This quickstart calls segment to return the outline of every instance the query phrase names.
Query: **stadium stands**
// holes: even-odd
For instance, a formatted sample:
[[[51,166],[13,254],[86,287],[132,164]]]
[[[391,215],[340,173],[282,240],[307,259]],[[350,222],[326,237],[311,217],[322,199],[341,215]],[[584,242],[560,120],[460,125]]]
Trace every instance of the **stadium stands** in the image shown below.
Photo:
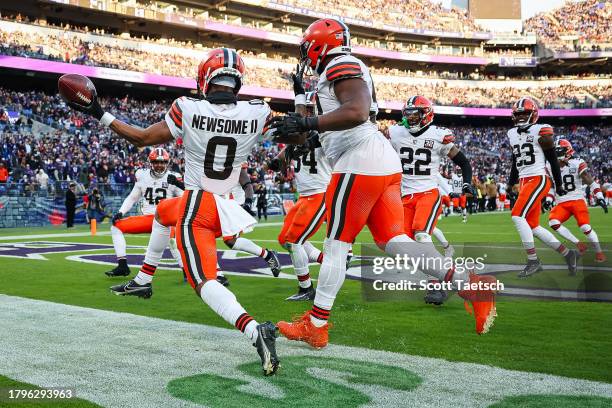
[[[135,170],[146,161],[146,151],[140,151],[122,140],[112,136],[108,129],[98,125],[97,121],[89,119],[67,108],[59,96],[32,91],[20,92],[0,88],[0,161],[9,170],[8,184],[0,182],[0,193],[17,195],[40,194],[53,194],[60,191],[67,180],[77,181],[84,190],[96,186],[107,192],[120,193],[131,188]],[[507,144],[506,127],[484,127],[460,126],[451,128],[456,136],[458,145],[465,151],[475,169],[475,173],[479,178],[509,175],[510,153]],[[591,173],[603,182],[608,180],[612,163],[601,158],[612,157],[612,127],[598,127],[566,126],[557,128],[555,133],[566,135],[583,158],[591,163]],[[101,104],[121,119],[133,118],[133,123],[145,126],[161,119],[171,101],[144,101],[127,98],[101,99]],[[249,170],[255,183],[265,183],[272,191],[289,192],[293,189],[291,179],[265,170],[263,165],[266,160],[275,156],[279,147],[265,142],[254,149],[249,161]],[[30,131],[33,121],[40,121],[52,127],[52,132],[35,138]],[[181,171],[183,165],[180,145],[170,145],[174,170]],[[49,177],[45,187],[41,185],[42,171]],[[391,125],[391,121],[380,121],[381,125]],[[12,119],[6,114],[13,111]]]

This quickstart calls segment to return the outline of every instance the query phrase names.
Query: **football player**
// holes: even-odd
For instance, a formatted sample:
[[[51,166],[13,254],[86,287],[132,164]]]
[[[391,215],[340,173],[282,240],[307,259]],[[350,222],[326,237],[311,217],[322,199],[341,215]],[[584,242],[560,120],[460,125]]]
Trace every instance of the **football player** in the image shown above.
[[[551,186],[550,178],[546,174],[546,163],[549,163],[553,178],[556,195],[560,198],[568,193],[563,186],[559,164],[555,151],[552,126],[545,124],[537,124],[538,116],[538,107],[532,99],[527,97],[522,97],[512,107],[512,118],[515,126],[507,132],[512,150],[512,168],[508,183],[507,190],[511,191],[514,185],[520,181],[519,193],[511,213],[513,221],[518,232],[527,255],[527,263],[523,271],[517,275],[523,279],[542,270],[542,265],[536,254],[534,236],[559,253],[563,256],[571,274],[575,274],[579,253],[575,250],[566,248],[552,233],[538,224],[541,213],[541,202],[546,196]]]
[[[144,261],[138,274],[128,282],[110,287],[111,291],[118,295],[129,295],[147,298],[152,297],[152,280],[167,244],[171,240],[172,234],[171,230],[177,223],[181,197],[169,199],[162,200],[157,207],[152,230]],[[280,263],[275,251],[262,248],[247,238],[238,235],[229,237],[223,237],[224,243],[231,249],[240,250],[265,259],[270,267],[274,277],[278,276],[280,272]],[[246,206],[246,200],[253,198],[253,189],[250,183],[250,178],[245,168],[243,168],[240,175],[241,188],[244,192],[243,196]],[[217,263],[217,281],[225,286],[229,286],[229,281],[224,275]],[[184,189],[184,183],[180,182],[181,188]],[[237,189],[231,189],[235,193]],[[182,262],[179,263],[182,269]]]
[[[318,77],[316,92],[318,116],[304,117],[294,114],[274,118],[272,127],[279,142],[301,144],[306,141],[306,133],[314,130],[319,132],[323,150],[332,167],[332,177],[325,196],[328,223],[322,263],[313,307],[293,322],[278,322],[277,327],[287,339],[304,341],[316,348],[326,347],[328,340],[328,321],[334,301],[345,279],[347,254],[358,233],[367,225],[377,245],[391,255],[423,256],[444,263],[443,259],[431,244],[416,243],[404,233],[403,212],[400,190],[402,168],[399,157],[389,142],[378,130],[375,119],[378,110],[372,79],[366,65],[351,54],[349,29],[342,21],[326,18],[313,22],[304,33],[300,45],[301,66],[313,70]],[[473,303],[476,316],[478,333],[486,333],[495,316],[494,291],[464,291],[459,294]],[[455,282],[461,274],[428,265],[423,271],[441,280]],[[496,281],[493,277],[462,276],[461,281]]]
[[[463,219],[463,223],[467,223],[467,198],[464,192],[465,177],[461,173],[461,171],[454,173],[456,172],[451,173],[452,192],[451,195],[453,205],[459,208]],[[473,195],[476,193],[473,189]],[[471,182],[469,184],[471,187]]]
[[[497,210],[500,211],[504,211],[505,209],[505,205],[507,197],[507,187],[505,179],[504,175],[503,177],[502,175],[498,184],[497,183],[498,193],[498,197]]]
[[[583,192],[583,186],[589,186],[596,200],[597,204],[603,208],[604,212],[608,212],[607,205],[600,187],[588,172],[588,166],[585,161],[575,156],[575,152],[570,142],[565,139],[559,139],[556,144],[556,153],[560,164],[563,187],[568,194],[554,197],[556,204],[552,209],[549,215],[549,226],[563,237],[576,245],[581,255],[587,251],[587,245],[581,242],[562,224],[573,215],[580,229],[591,243],[596,253],[595,258],[596,262],[605,262],[606,258],[602,250],[596,233],[590,225],[590,218]],[[552,206],[553,198],[547,195],[545,207]]]
[[[409,98],[403,108],[401,124],[395,125],[389,128],[390,139],[391,143],[400,156],[402,167],[402,179],[401,190],[404,212],[405,231],[409,237],[419,242],[432,242],[431,234],[437,223],[438,217],[441,212],[441,202],[438,177],[440,164],[443,158],[448,157],[461,169],[462,177],[460,191],[464,200],[466,193],[474,195],[474,189],[471,184],[472,170],[469,161],[454,143],[454,137],[449,129],[433,125],[434,116],[433,105],[428,99],[420,95],[416,95]]]
[[[291,257],[298,280],[299,291],[285,300],[291,301],[314,300],[315,292],[309,273],[309,258],[304,245],[307,239],[316,233],[325,219],[326,212],[325,203],[325,193],[331,177],[331,167],[321,148],[316,131],[311,131],[309,137],[309,143],[307,148],[289,146],[268,164],[270,169],[277,171],[288,166],[293,166],[296,185],[299,195],[299,199],[286,215],[282,229],[278,237],[278,242],[287,249]],[[315,92],[304,93],[300,78],[294,75],[294,88],[296,88],[296,97],[295,101],[296,111],[308,116],[315,116]]]
[[[234,236],[256,224],[256,220],[235,201],[223,197],[238,183],[241,166],[264,131],[264,127],[271,110],[265,102],[260,100],[238,101],[237,94],[241,87],[245,68],[242,58],[233,49],[217,48],[208,52],[198,67],[196,82],[200,98],[181,97],[175,100],[163,120],[143,129],[126,124],[102,109],[96,97],[89,106],[69,104],[73,107],[91,114],[127,141],[137,146],[157,145],[181,138],[184,146],[186,167],[185,174],[186,191],[182,196],[179,205],[177,228],[177,243],[189,282],[197,294],[212,310],[241,331],[256,348],[261,360],[264,375],[273,375],[280,365],[275,348],[276,328],[270,321],[260,324],[242,308],[233,293],[216,280],[217,270],[216,236]]]
[[[153,226],[156,208],[161,200],[173,197],[180,197],[183,193],[180,184],[181,176],[168,170],[170,155],[165,149],[159,147],[152,150],[148,157],[151,169],[140,169],[136,171],[136,182],[132,190],[112,218],[111,235],[118,262],[117,267],[104,273],[109,277],[127,276],[131,273],[126,260],[126,242],[124,234],[138,234],[151,233]],[[139,200],[141,204],[141,211],[143,215],[137,216],[124,217]],[[182,262],[173,242],[170,247],[172,253],[182,269]]]

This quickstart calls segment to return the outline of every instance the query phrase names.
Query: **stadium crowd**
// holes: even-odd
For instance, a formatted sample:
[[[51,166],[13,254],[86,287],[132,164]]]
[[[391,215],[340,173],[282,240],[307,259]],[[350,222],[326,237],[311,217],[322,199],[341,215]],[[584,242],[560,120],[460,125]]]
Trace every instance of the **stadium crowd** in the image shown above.
[[[58,95],[48,95],[37,91],[22,92],[0,88],[0,194],[56,193],[65,188],[68,182],[75,181],[82,192],[98,187],[103,192],[124,192],[130,189],[133,182],[135,169],[146,165],[147,150],[141,151],[111,135],[109,130],[90,119],[68,108]],[[452,128],[458,144],[470,159],[478,179],[491,178],[498,179],[509,174],[510,155],[505,127],[482,127],[461,126]],[[607,158],[612,157],[612,127],[592,127],[570,126],[557,128],[556,133],[569,139],[580,156],[591,163],[591,173],[603,182],[609,181],[612,162]],[[253,151],[248,162],[249,172],[258,189],[262,186],[269,192],[294,192],[293,176],[291,172],[285,174],[268,171],[265,162],[274,157],[282,147],[263,140]],[[143,101],[127,98],[101,99],[101,104],[119,118],[145,127],[161,119],[171,101]],[[172,156],[172,170],[183,171],[181,143],[167,146]],[[31,131],[34,121],[39,121],[48,126],[48,131],[35,136]],[[388,126],[394,122],[380,121],[380,126]]]
[[[553,87],[536,87],[520,90],[511,87],[499,88],[476,86],[469,87],[454,85],[452,81],[412,84],[400,80],[409,76],[407,71],[374,69],[378,99],[392,101],[399,94],[407,95],[417,93],[428,95],[437,105],[484,107],[510,107],[513,101],[523,94],[531,95],[544,107],[549,108],[560,107],[599,108],[612,106],[612,86],[600,85],[578,87],[571,84]],[[85,42],[75,36],[51,36],[18,31],[10,32],[0,31],[0,54],[57,60],[72,63],[108,67],[143,72],[192,78],[199,62],[197,58],[179,54],[165,53],[160,58],[160,54],[125,48],[113,47],[93,42]],[[272,89],[290,89],[290,71],[280,67],[275,68],[254,64],[250,65],[246,83]],[[247,56],[253,53],[242,52]]]
[[[525,21],[525,30],[536,32],[541,41],[549,47],[559,51],[573,51],[588,50],[599,51],[612,49],[612,2],[603,0],[586,0],[584,1],[567,1],[563,6],[547,12],[538,14]],[[575,38],[568,41],[567,37]]]

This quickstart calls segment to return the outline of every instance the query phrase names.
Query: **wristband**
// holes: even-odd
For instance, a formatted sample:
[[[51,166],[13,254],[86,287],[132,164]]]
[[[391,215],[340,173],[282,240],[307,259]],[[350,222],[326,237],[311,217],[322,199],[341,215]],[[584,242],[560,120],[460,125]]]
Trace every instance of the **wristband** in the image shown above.
[[[110,126],[112,122],[116,119],[111,113],[107,112],[106,111],[100,119],[100,123],[105,126],[108,127]]]
[[[295,95],[295,100],[294,102],[296,106],[299,105],[306,105],[306,98],[305,94],[297,94],[299,95]]]
[[[315,117],[309,117],[305,118],[305,123],[307,131],[308,130],[316,130],[318,131],[319,124],[318,123],[318,116],[313,116]]]

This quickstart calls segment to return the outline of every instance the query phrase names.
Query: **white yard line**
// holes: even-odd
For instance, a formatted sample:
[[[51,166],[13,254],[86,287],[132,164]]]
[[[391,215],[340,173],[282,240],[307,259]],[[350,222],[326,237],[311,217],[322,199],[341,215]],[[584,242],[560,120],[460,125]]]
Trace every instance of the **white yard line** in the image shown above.
[[[0,295],[0,315],[3,319],[0,346],[2,361],[0,373],[11,378],[45,387],[73,387],[77,396],[107,407],[196,407],[193,403],[175,398],[167,392],[166,385],[173,379],[204,373],[245,380],[250,386],[239,388],[244,392],[267,396],[282,396],[283,391],[263,377],[251,377],[236,369],[237,365],[258,360],[255,350],[238,331],[197,324],[172,321],[9,296]],[[612,396],[612,384],[533,373],[508,370],[477,364],[449,362],[444,360],[352,347],[332,345],[321,351],[314,351],[301,344],[280,339],[277,347],[281,360],[290,356],[315,356],[320,359],[331,357],[402,367],[421,377],[424,382],[412,391],[399,391],[379,386],[354,384],[334,374],[335,381],[373,397],[371,407],[415,407],[428,408],[487,407],[506,396],[539,394]],[[147,302],[141,302],[144,311]]]

